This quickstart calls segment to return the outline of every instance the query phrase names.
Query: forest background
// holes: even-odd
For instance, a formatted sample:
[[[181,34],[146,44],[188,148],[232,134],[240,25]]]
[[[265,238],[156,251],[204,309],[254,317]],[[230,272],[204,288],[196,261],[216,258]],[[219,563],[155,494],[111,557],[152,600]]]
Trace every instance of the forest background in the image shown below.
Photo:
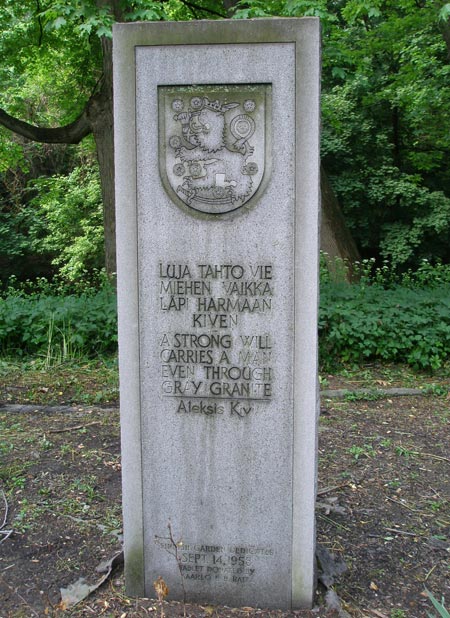
[[[111,29],[114,21],[211,19],[283,16],[320,16],[323,33],[322,116],[322,162],[363,260],[354,267],[359,283],[341,285],[322,268],[321,340],[322,360],[358,361],[371,358],[406,362],[420,368],[436,369],[446,362],[450,348],[450,266],[450,88],[450,4],[435,0],[200,0],[21,0],[3,0],[0,10],[0,73],[2,86],[0,117],[0,276],[3,300],[0,306],[0,346],[5,353],[48,352],[49,340],[60,350],[97,354],[115,349],[115,297],[106,274],[115,271]]]

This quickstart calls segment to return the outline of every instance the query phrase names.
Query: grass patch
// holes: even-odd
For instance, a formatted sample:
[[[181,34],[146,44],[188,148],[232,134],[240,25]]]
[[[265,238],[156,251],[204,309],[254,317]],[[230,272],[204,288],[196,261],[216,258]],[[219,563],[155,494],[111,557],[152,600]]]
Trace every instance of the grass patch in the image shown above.
[[[51,368],[46,367],[44,362],[39,358],[29,359],[3,358],[0,364],[0,396],[7,403],[63,404],[78,403],[87,405],[112,404],[118,401],[118,376],[117,355],[112,355],[99,359],[65,362]]]

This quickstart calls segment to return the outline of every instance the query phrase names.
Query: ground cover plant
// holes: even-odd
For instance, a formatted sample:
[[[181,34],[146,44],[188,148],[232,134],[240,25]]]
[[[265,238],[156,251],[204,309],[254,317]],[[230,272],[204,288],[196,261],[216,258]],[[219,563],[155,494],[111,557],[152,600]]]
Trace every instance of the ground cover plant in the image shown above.
[[[335,260],[331,265],[326,255],[322,255],[319,324],[320,357],[323,368],[332,367],[341,362],[359,364],[371,359],[397,363],[404,363],[416,369],[434,370],[440,368],[449,358],[450,346],[450,265],[423,260],[417,269],[399,270],[393,262],[385,261],[379,266],[373,258],[353,264],[351,268],[341,260]],[[350,276],[352,283],[347,283]]]
[[[319,491],[317,507],[318,542],[346,564],[348,570],[337,577],[334,586],[344,609],[351,617],[398,618],[438,616],[427,590],[440,602],[442,595],[449,601],[450,499],[448,442],[450,421],[449,373],[444,369],[432,376],[393,365],[371,365],[322,375],[322,385],[328,389],[342,388],[349,393],[365,387],[375,393],[399,385],[420,387],[424,395],[391,398],[387,393],[374,397],[322,398],[319,451]],[[75,616],[142,617],[161,613],[156,599],[128,599],[120,566],[104,586],[71,610],[63,608],[59,590],[83,577],[90,583],[98,580],[97,565],[120,550],[120,468],[116,370],[112,359],[107,362],[71,363],[47,370],[41,364],[2,364],[0,399],[9,401],[0,408],[0,482],[8,507],[4,530],[14,530],[0,545],[0,615],[4,618],[39,616]],[[195,606],[165,601],[162,608],[165,616],[230,616],[281,618],[290,614],[272,611]],[[338,616],[324,606],[323,591],[316,600],[319,609],[303,616]],[[0,525],[6,511],[0,499]]]
[[[30,293],[26,293],[22,288],[16,289],[9,286],[0,302],[0,349],[4,355],[24,356],[29,354],[47,358],[48,363],[74,358],[89,357],[115,351],[117,344],[116,294],[111,284],[106,283],[99,289],[93,289],[68,291],[56,289],[45,282]]]
[[[450,350],[450,301],[449,286],[442,286],[431,289],[410,289],[402,287],[387,290],[372,286],[350,285],[342,283],[322,287],[321,307],[319,325],[322,361],[326,363],[339,361],[358,363],[366,359],[379,359],[395,362],[404,362],[413,367],[424,369],[437,369],[448,359]]]

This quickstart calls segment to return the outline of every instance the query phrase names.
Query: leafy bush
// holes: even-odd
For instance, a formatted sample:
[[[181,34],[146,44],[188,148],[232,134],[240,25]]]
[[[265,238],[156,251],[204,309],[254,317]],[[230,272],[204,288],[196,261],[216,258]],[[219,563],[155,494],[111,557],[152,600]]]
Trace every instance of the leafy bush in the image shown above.
[[[323,126],[321,147],[322,161],[342,208],[353,237],[364,256],[381,256],[402,267],[416,267],[422,258],[440,257],[444,261],[450,260],[450,176],[447,162],[450,144],[450,133],[442,130],[441,118],[448,112],[450,100],[442,85],[448,80],[449,71],[444,39],[438,35],[441,17],[438,4],[426,3],[421,5],[393,3],[344,2],[333,8],[333,15],[339,17],[331,24],[331,31],[324,39],[324,59],[322,109]]]
[[[60,276],[70,281],[85,277],[88,272],[102,267],[104,262],[103,247],[104,239],[102,205],[99,175],[97,167],[93,163],[75,168],[70,174],[63,176],[43,177],[34,181],[33,186],[37,193],[31,203],[44,221],[46,232],[35,237],[33,245],[37,253],[47,252],[53,255],[52,264],[57,267]]]
[[[90,278],[93,270],[103,267],[103,225],[102,206],[98,168],[95,158],[95,147],[92,139],[87,138],[79,145],[55,145],[21,144],[13,142],[22,153],[23,162],[18,156],[15,162],[11,161],[10,168],[3,170],[0,163],[0,280],[3,284],[12,275],[16,275],[19,279],[56,276],[72,282]],[[2,133],[0,129],[0,159],[2,155]]]
[[[450,359],[450,265],[423,263],[417,271],[409,271],[399,276],[388,262],[378,268],[372,260],[365,260],[356,266],[360,282],[351,284],[341,281],[328,271],[323,261],[321,272],[321,298],[319,316],[319,336],[321,363],[326,368],[341,363],[359,364],[372,360],[405,363],[417,369],[436,370]],[[115,350],[117,341],[116,297],[110,281],[100,272],[92,286],[68,284],[65,280],[49,282],[45,279],[22,283],[12,279],[0,296],[0,351],[6,354],[27,354],[44,356],[49,363],[75,356],[91,356]],[[345,270],[345,264],[338,263],[339,268]]]
[[[414,289],[426,289],[450,284],[450,264],[443,264],[440,260],[431,261],[423,258],[415,269],[400,270],[396,264],[386,259],[380,264],[373,258],[364,259],[358,262],[354,262],[351,266],[344,260],[336,258],[332,261],[326,253],[321,252],[320,269],[320,279],[322,284],[344,282],[350,279],[362,286],[375,286],[387,289],[393,289],[399,286]]]
[[[36,294],[27,297],[21,294],[11,295],[0,301],[0,349],[4,353],[21,355],[25,354],[42,355],[48,358],[49,362],[53,359],[62,360],[76,356],[92,356],[115,350],[117,341],[116,297],[112,289],[106,286],[98,292],[80,295],[70,295],[62,297]]]
[[[69,280],[59,275],[55,275],[50,279],[46,277],[39,277],[21,280],[17,276],[12,275],[3,282],[0,279],[0,298],[7,298],[11,296],[18,297],[54,296],[56,297],[88,295],[89,296],[96,294],[99,290],[112,285],[112,280],[107,274],[105,269],[93,269],[81,278],[73,280]]]
[[[378,286],[335,284],[330,282],[322,285],[319,323],[320,351],[322,362],[325,366],[338,362],[360,363],[375,359],[391,362],[403,362],[417,369],[438,369],[450,356],[450,295],[448,286],[439,286],[421,289],[411,289],[404,287],[385,289]]]

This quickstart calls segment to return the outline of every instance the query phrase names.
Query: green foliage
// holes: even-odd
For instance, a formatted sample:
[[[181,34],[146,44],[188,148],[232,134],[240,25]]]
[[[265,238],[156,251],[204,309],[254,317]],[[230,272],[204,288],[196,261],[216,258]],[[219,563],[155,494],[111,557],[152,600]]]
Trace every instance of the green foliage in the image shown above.
[[[0,241],[1,253],[13,259],[24,255],[24,253],[30,250],[31,246],[27,231],[33,227],[40,228],[40,222],[33,211],[24,209],[17,212],[0,212]],[[43,227],[40,231],[44,232]]]
[[[450,5],[437,2],[362,0],[345,0],[341,2],[301,0],[242,1],[238,3],[235,17],[244,18],[274,15],[293,16],[320,16],[323,29],[322,160],[341,204],[348,224],[363,254],[390,259],[392,263],[403,268],[416,267],[422,258],[450,260],[450,171],[447,162],[450,156],[450,134],[443,119],[450,116],[450,91],[447,86],[450,74],[449,53]]]
[[[3,176],[3,196],[0,192],[0,260],[1,270],[0,279],[4,282],[14,273],[22,279],[42,275],[47,276],[56,275],[69,281],[91,278],[94,270],[103,267],[103,217],[99,178],[97,166],[94,162],[88,139],[85,144],[71,149],[38,145],[33,145],[29,172],[11,171]],[[62,170],[60,174],[49,177],[45,173],[44,164],[50,164],[50,168]]]
[[[370,286],[376,286],[385,289],[393,289],[399,286],[410,289],[424,289],[437,287],[450,286],[450,265],[437,260],[432,262],[425,258],[421,260],[417,268],[410,268],[403,271],[399,269],[398,265],[386,259],[379,265],[374,257],[348,264],[345,260],[336,257],[331,263],[329,256],[321,251],[320,262],[320,280],[322,284],[333,283],[342,283],[350,279],[358,283],[361,287]]]
[[[355,238],[365,253],[389,258],[397,265],[414,266],[424,257],[450,259],[450,173],[445,161],[450,154],[450,134],[442,128],[442,119],[450,113],[450,94],[445,86],[450,72],[445,41],[440,31],[438,3],[417,3],[407,0],[400,3],[350,0],[342,6],[340,24],[330,32],[329,42],[340,51],[328,59],[324,57],[323,133],[322,150],[323,160]]]
[[[408,616],[407,615],[406,611],[400,608],[395,608],[390,610],[390,618],[405,618]]]
[[[41,11],[40,15],[44,22],[46,31],[56,31],[68,29],[79,38],[88,41],[92,35],[99,37],[112,37],[112,26],[115,21],[114,8],[106,3],[101,5],[93,0],[79,0],[75,3],[70,3],[66,1],[53,1],[46,10]],[[160,2],[152,0],[135,0],[124,14],[124,20],[129,21],[157,21],[168,18],[164,5]]]
[[[347,450],[353,457],[356,461],[363,456],[367,458],[371,458],[371,457],[375,456],[376,452],[371,444],[365,443],[363,446],[353,445]]]
[[[276,1],[267,0],[254,0],[251,2],[247,2],[244,0],[240,0],[233,15],[234,19],[245,19],[261,17],[268,17],[279,13],[282,6],[282,2],[275,0]]]
[[[418,187],[411,183],[406,188],[411,195],[410,203],[414,205],[409,214],[408,219],[396,221],[384,224],[381,228],[380,252],[385,257],[389,257],[394,265],[417,263],[417,256],[432,258],[447,258],[450,241],[450,198],[446,197],[443,192],[429,191],[422,187]]]
[[[319,17],[322,21],[323,27],[327,27],[328,23],[336,21],[336,17],[328,8],[326,0],[253,0],[249,2],[246,0],[241,0],[236,6],[233,15],[234,19],[243,19],[261,17],[281,16],[292,17],[310,16]]]
[[[322,362],[326,367],[340,362],[359,364],[375,359],[389,362],[406,363],[414,368],[431,370],[438,369],[450,358],[450,297],[448,285],[421,289],[411,289],[403,287],[384,289],[377,285],[373,286],[326,283],[322,286],[319,323],[320,353]]]
[[[450,262],[450,133],[445,122],[450,113],[449,3],[380,0],[240,0],[234,7],[234,18],[320,16],[323,32],[323,107],[322,158],[352,232],[364,255],[388,260],[396,272],[417,268],[424,260]],[[177,0],[135,0],[131,2],[100,2],[96,0],[3,0],[0,7],[0,80],[3,85],[0,106],[12,114],[35,124],[52,126],[73,121],[99,87],[103,76],[102,53],[114,21],[219,18],[227,14],[223,1],[200,0],[190,3]],[[7,276],[20,257],[24,268],[49,275],[48,264],[72,281],[99,266],[102,254],[97,180],[92,169],[80,171],[78,162],[49,158],[50,149],[32,146],[0,129],[0,267]],[[67,242],[70,223],[74,223],[75,243]],[[37,195],[30,193],[30,181],[40,176],[55,176],[32,183]],[[30,196],[35,195],[30,209]]]
[[[67,123],[75,119],[80,112],[101,74],[101,45],[97,37],[89,39],[74,35],[74,30],[50,28],[46,13],[51,10],[52,3],[48,1],[37,3],[32,0],[24,0],[18,3],[13,0],[4,0],[0,9],[0,55],[3,61],[0,67],[0,76],[2,84],[1,106],[14,115],[36,124]],[[65,3],[67,9],[71,3]]]
[[[45,234],[42,233],[42,226],[38,231],[34,231],[33,248],[38,253],[49,253],[53,255],[52,264],[57,267],[60,276],[70,282],[83,277],[95,268],[100,269],[103,263],[103,224],[101,192],[97,166],[84,165],[76,168],[69,175],[47,178],[43,177],[35,180],[32,185],[37,194],[31,202],[31,207],[35,208],[45,227]]]
[[[352,284],[337,283],[329,278],[322,280],[319,319],[320,364],[326,369],[342,363],[357,365],[376,360],[392,363],[405,363],[416,369],[436,370],[450,360],[450,320],[449,267],[424,265],[423,270],[403,276],[404,286],[394,285],[389,268],[372,270],[373,262],[361,266],[361,282]],[[66,281],[50,283],[45,281],[19,283],[12,281],[5,289],[0,304],[0,349],[4,354],[37,355],[42,357],[46,365],[76,357],[90,356],[114,350],[116,345],[116,298],[109,282],[105,278],[100,288],[86,287],[82,281],[78,286]],[[372,399],[376,396],[370,392],[359,395],[365,399]]]
[[[432,384],[429,384],[423,389],[425,393],[436,396],[447,397],[449,393],[449,389],[450,388],[445,385],[437,384]]]
[[[19,170],[24,171],[28,168],[22,146],[15,140],[11,139],[10,132],[1,127],[0,128],[0,175],[5,174],[8,170],[18,168]]]
[[[0,300],[0,350],[5,354],[30,354],[43,356],[51,365],[54,360],[60,361],[77,356],[93,356],[115,350],[117,341],[116,297],[110,286],[104,286],[99,292],[79,295],[49,296],[43,294],[21,295],[10,295]]]
[[[13,273],[22,279],[54,275],[62,270],[67,278],[71,271],[80,270],[73,268],[78,253],[78,263],[85,256],[85,271],[103,264],[101,199],[93,139],[87,138],[78,146],[38,144],[30,142],[22,145],[23,161],[18,161],[0,177],[0,280],[3,284]],[[64,226],[65,216],[70,217],[75,243],[74,247],[66,246],[58,261],[56,253],[64,243],[62,238],[68,229],[54,230],[59,221]],[[83,236],[89,238],[90,245],[82,252],[80,246]],[[56,212],[47,214],[47,209],[53,200],[58,202]],[[71,244],[73,240],[66,237],[67,245]],[[73,208],[74,212],[69,215],[68,208]],[[52,172],[55,177],[48,177]]]
[[[369,389],[370,390],[356,391],[349,391],[345,393],[344,397],[345,401],[375,401],[384,397],[383,393],[381,393],[375,390]]]
[[[11,0],[3,0],[0,7],[0,79],[3,85],[0,106],[8,112],[33,124],[51,126],[69,123],[75,119],[93,92],[101,75],[101,47],[99,39],[84,40],[66,31],[47,28],[44,14],[52,2],[28,0],[18,3]],[[45,215],[45,204],[50,202],[50,197],[43,195],[42,207],[36,202],[30,205],[30,200],[39,188],[43,192],[48,188],[56,199],[57,181],[40,181],[32,188],[35,179],[52,175],[67,176],[75,167],[86,164],[86,152],[92,151],[91,139],[79,146],[36,144],[20,138],[1,128],[0,133],[0,277],[2,281],[13,272],[21,277],[50,276],[55,269],[67,268],[69,276],[74,269],[65,265],[76,262],[76,256],[63,255],[52,267],[51,260],[55,260],[59,246],[54,243],[56,232],[45,244],[44,239],[48,230],[54,231],[55,218],[49,224]],[[99,245],[98,232],[85,229],[84,236],[94,246],[82,248],[78,232],[73,253],[78,253],[78,262],[86,255],[88,269],[92,263],[98,264],[100,258],[92,258]],[[68,200],[59,208],[58,216],[62,218],[62,211],[69,201],[77,208],[73,187],[77,179],[69,177],[67,183]],[[91,218],[97,227],[98,215],[98,200],[91,199],[93,210]],[[80,184],[86,187],[90,180],[80,179]],[[59,185],[65,184],[61,177]]]
[[[437,613],[433,614],[427,611],[428,618],[437,618],[435,617],[444,618],[450,618],[450,614],[444,605],[444,598],[443,596],[440,603],[430,591],[426,590],[426,592],[435,609]]]

